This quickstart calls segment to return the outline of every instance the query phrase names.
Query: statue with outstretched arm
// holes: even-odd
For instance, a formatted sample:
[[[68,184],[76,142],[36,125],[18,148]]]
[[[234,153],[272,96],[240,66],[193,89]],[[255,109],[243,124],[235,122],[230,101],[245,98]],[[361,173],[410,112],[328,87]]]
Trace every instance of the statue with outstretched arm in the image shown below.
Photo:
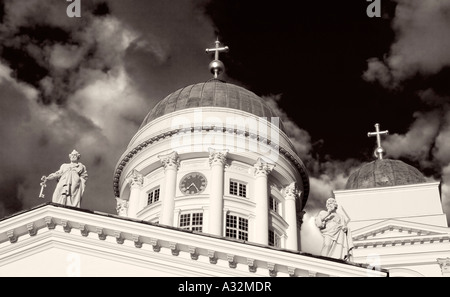
[[[42,191],[46,184],[46,180],[57,180],[57,184],[52,197],[52,202],[75,207],[80,207],[82,198],[85,188],[88,175],[85,165],[79,162],[81,155],[74,149],[69,155],[70,163],[65,163],[61,165],[59,170],[46,176],[42,176],[41,190],[40,197],[43,198],[43,194]]]

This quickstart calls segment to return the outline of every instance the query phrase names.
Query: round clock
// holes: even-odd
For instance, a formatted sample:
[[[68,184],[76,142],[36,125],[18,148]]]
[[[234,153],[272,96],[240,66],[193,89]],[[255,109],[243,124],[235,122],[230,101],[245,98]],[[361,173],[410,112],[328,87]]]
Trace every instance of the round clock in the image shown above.
[[[207,183],[207,179],[206,178],[202,173],[198,172],[187,173],[181,180],[180,183],[180,190],[182,193],[187,195],[196,194],[203,192],[206,187]]]

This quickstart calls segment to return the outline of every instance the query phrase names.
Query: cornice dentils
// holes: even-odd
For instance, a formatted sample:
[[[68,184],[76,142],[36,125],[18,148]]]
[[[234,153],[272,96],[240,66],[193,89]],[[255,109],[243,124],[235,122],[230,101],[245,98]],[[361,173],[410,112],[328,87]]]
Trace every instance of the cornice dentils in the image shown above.
[[[174,242],[170,242],[169,245],[172,255],[177,256],[179,255],[179,250],[177,245],[178,244]]]
[[[209,263],[210,262],[212,264],[217,264],[217,258],[215,254],[215,251],[211,250],[208,250]]]
[[[237,264],[235,261],[235,255],[229,254],[227,254],[227,260],[230,268],[236,268]]]
[[[198,255],[196,247],[190,246],[188,247],[190,255],[192,260],[198,260],[199,254]]]
[[[288,266],[288,273],[290,277],[294,277],[295,276],[295,272],[296,268]]]
[[[46,224],[48,229],[51,230],[55,229],[56,225],[52,218],[53,217],[45,217],[44,220]]]
[[[122,235],[123,234],[119,231],[114,231],[114,235],[116,239],[116,242],[119,244],[123,244],[125,239],[124,238]]]
[[[15,235],[14,230],[10,230],[6,232],[6,234],[11,244],[12,243],[16,243],[18,241],[18,237],[19,236]]]
[[[30,236],[35,236],[37,233],[37,229],[34,223],[32,222],[33,223],[28,223],[26,226],[28,232]]]
[[[82,236],[87,237],[89,234],[89,230],[87,228],[85,224],[80,224],[80,232]]]
[[[132,237],[132,239],[136,248],[141,248],[143,243],[142,242],[140,239],[140,236],[138,235],[133,234]]]
[[[277,272],[275,266],[277,266],[273,263],[268,262],[267,265],[269,272],[269,276],[274,277],[278,276],[277,275]]]
[[[69,222],[66,220],[61,220],[61,224],[63,228],[64,232],[69,233],[71,232],[72,227],[71,227]]]
[[[100,227],[97,227],[96,230],[97,235],[98,233],[98,238],[101,240],[105,240],[107,236],[104,232],[104,229]]]
[[[251,258],[247,258],[247,264],[249,269],[250,270],[248,271],[253,273],[257,271],[257,268],[255,264],[255,260]]]
[[[152,238],[150,238],[150,244],[152,245],[154,253],[155,252],[160,252],[161,246],[160,247],[158,239]]]

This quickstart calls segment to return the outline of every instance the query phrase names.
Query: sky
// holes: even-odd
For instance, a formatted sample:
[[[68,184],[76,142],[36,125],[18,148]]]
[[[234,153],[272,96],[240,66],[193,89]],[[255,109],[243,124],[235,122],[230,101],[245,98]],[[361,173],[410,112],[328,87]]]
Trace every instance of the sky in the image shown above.
[[[216,37],[231,50],[219,56],[226,68],[222,80],[245,87],[263,98],[280,116],[298,153],[308,170],[311,187],[305,218],[315,215],[335,190],[343,189],[350,173],[364,163],[372,161],[375,139],[367,137],[377,123],[390,134],[381,140],[389,158],[401,160],[419,169],[429,181],[441,181],[443,208],[450,220],[450,15],[450,0],[381,0],[381,17],[368,17],[366,10],[370,2],[363,0],[330,1],[146,0],[81,0],[81,17],[68,17],[66,10],[70,2],[62,0],[2,0],[0,6],[0,162],[2,170],[0,177],[0,218],[52,200],[53,185],[46,186],[44,199],[39,198],[40,178],[57,170],[62,163],[68,162],[68,154],[74,149],[81,153],[81,161],[87,168],[89,176],[81,207],[115,214],[115,202],[112,183],[115,165],[147,113],[165,96],[182,87],[211,79],[208,65],[212,56],[205,54],[205,48],[214,46]]]

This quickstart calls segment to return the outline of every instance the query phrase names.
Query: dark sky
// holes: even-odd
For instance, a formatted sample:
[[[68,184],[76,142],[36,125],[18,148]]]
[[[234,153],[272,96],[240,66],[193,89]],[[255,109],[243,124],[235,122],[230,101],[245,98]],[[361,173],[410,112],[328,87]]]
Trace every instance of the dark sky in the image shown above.
[[[212,78],[207,66],[212,57],[205,54],[205,48],[214,46],[216,37],[231,50],[220,56],[227,69],[222,79],[243,86],[261,96],[271,104],[289,128],[291,139],[310,173],[311,191],[306,211],[323,207],[332,190],[342,189],[350,172],[365,162],[372,161],[375,139],[366,137],[376,122],[391,133],[382,142],[388,157],[405,161],[421,170],[429,180],[442,181],[443,208],[449,213],[450,157],[450,113],[448,107],[450,95],[450,1],[426,0],[381,0],[381,17],[368,18],[365,10],[370,3],[364,0],[329,1],[179,0],[175,1],[137,0],[82,1],[81,18],[70,18],[65,14],[68,2],[61,0],[2,0],[0,7],[0,134],[2,138],[0,157],[3,173],[0,177],[0,188],[3,194],[0,203],[0,216],[5,216],[50,200],[53,185],[47,188],[45,200],[38,199],[40,177],[56,171],[74,148],[78,150],[90,176],[82,206],[93,210],[116,212],[112,183],[114,167],[147,113],[158,101],[179,88]]]

